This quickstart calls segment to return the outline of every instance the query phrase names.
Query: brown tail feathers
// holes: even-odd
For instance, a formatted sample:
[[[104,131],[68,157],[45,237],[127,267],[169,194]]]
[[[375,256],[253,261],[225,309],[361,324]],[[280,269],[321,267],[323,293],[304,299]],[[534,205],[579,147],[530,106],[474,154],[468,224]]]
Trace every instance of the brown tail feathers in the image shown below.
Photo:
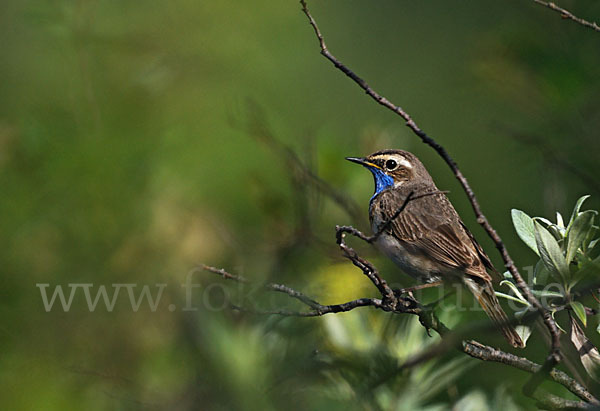
[[[500,329],[504,336],[511,345],[518,348],[522,348],[526,346],[516,331],[509,322],[509,321],[498,300],[494,293],[494,290],[491,284],[487,281],[480,279],[465,278],[465,283],[467,287],[474,295],[488,316]]]

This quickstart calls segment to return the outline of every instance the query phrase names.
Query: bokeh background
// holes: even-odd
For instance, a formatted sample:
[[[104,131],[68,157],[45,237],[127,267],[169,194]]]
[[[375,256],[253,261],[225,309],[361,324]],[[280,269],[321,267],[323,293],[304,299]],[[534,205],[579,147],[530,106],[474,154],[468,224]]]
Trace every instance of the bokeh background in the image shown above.
[[[3,0],[0,5],[0,191],[0,400],[3,409],[195,409],[210,410],[243,409],[509,409],[534,408],[534,403],[519,393],[527,375],[500,365],[482,363],[453,351],[408,371],[392,372],[403,359],[436,342],[414,320],[366,309],[323,318],[303,319],[244,314],[221,309],[228,300],[269,308],[303,309],[292,300],[259,292],[231,284],[195,269],[204,262],[255,280],[286,283],[328,304],[376,294],[375,288],[340,253],[334,242],[334,225],[349,224],[365,228],[373,181],[366,171],[343,160],[347,156],[364,155],[383,148],[406,148],[421,158],[496,263],[502,265],[485,233],[478,227],[462,191],[442,160],[407,130],[400,118],[377,105],[320,55],[314,35],[297,1],[212,1]],[[557,210],[567,216],[579,195],[592,194],[587,207],[599,209],[600,35],[529,1],[430,2],[329,0],[309,3],[333,53],[392,101],[404,107],[427,133],[447,148],[470,181],[488,218],[501,234],[520,268],[535,263],[535,257],[518,239],[510,223],[511,207],[552,218]],[[136,295],[145,284],[156,295],[155,284],[167,284],[155,311],[144,302],[135,313],[123,289],[112,312],[100,305],[91,313],[80,288],[66,313],[58,303],[47,313],[37,284],[61,285],[68,294],[68,284],[93,284],[92,295],[100,285],[137,284]],[[394,284],[413,284],[374,250],[353,242]],[[600,18],[600,2],[563,0],[560,5],[591,20]],[[439,313],[451,327],[486,318],[481,313],[457,313],[451,309]],[[541,362],[545,354],[544,338],[534,333],[524,355]],[[194,311],[182,311],[186,297],[181,285],[189,274],[199,286],[193,289]],[[496,332],[477,334],[482,341],[507,348]],[[546,389],[568,397],[561,388],[548,383]]]

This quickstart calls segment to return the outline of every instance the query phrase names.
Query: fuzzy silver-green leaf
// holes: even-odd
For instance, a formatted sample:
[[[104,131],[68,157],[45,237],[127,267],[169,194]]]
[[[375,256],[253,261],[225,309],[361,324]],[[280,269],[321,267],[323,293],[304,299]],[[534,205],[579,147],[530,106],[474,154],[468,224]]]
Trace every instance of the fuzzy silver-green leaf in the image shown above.
[[[535,230],[534,223],[533,219],[524,212],[520,210],[516,209],[511,209],[511,215],[513,224],[518,235],[525,244],[530,248],[537,254],[539,255],[538,249],[536,245],[535,234]]]
[[[564,284],[568,284],[570,277],[569,268],[563,254],[560,246],[554,236],[546,229],[535,221],[535,237],[538,250],[546,268],[551,272],[559,276],[562,280]]]
[[[590,197],[590,195],[584,195],[578,199],[571,215],[568,226],[567,225],[567,230],[569,230],[573,222],[579,213],[579,209],[580,210],[583,203],[586,199]]]
[[[581,213],[576,217],[572,223],[568,232],[566,259],[567,263],[571,262],[575,256],[578,249],[582,246],[592,227],[595,215],[595,211],[589,210]]]
[[[573,301],[569,303],[571,307],[576,316],[577,316],[584,326],[585,328],[587,325],[587,317],[586,313],[585,308],[582,303],[581,303],[577,301]]]

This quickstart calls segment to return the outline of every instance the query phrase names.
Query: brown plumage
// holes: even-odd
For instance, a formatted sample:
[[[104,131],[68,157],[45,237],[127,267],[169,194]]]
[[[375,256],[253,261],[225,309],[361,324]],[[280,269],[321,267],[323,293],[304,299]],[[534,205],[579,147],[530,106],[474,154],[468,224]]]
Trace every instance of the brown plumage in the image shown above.
[[[373,173],[376,185],[376,192],[371,200],[369,214],[373,231],[378,232],[403,204],[408,195],[412,192],[414,198],[377,239],[377,244],[381,250],[408,274],[424,282],[448,281],[453,282],[460,281],[471,291],[489,317],[497,324],[508,341],[515,347],[524,347],[523,342],[510,323],[494,293],[491,277],[487,270],[497,273],[489,258],[463,223],[447,197],[439,191],[428,172],[415,155],[401,150],[385,150],[371,155],[365,158],[348,158],[349,160],[363,165]]]

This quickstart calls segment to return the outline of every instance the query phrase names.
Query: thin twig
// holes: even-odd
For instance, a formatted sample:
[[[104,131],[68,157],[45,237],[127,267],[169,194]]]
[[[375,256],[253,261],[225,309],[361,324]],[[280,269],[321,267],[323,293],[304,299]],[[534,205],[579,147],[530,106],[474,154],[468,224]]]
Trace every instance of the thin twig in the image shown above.
[[[377,308],[381,306],[381,299],[361,298],[340,304],[328,305],[318,305],[313,311],[301,312],[303,311],[280,310],[265,310],[251,309],[231,304],[231,308],[238,311],[249,312],[253,314],[289,316],[296,317],[316,317],[331,313],[347,312],[359,307],[371,306]]]
[[[526,390],[532,393],[539,384],[544,374],[551,370],[561,359],[560,344],[560,333],[550,313],[535,297],[520,274],[500,237],[482,212],[473,190],[453,159],[442,146],[420,129],[410,115],[399,106],[395,105],[371,88],[368,83],[347,67],[329,51],[315,20],[309,11],[305,0],[300,0],[302,9],[314,31],[319,43],[322,55],[326,58],[338,69],[350,78],[372,98],[381,105],[389,109],[404,119],[408,127],[426,144],[430,146],[444,159],[463,188],[473,208],[477,221],[484,229],[495,244],[501,255],[506,267],[513,277],[517,285],[532,306],[536,308],[542,314],[544,322],[552,338],[551,350],[546,362],[539,375],[526,386]]]
[[[367,276],[376,287],[387,302],[392,302],[394,299],[394,293],[385,280],[380,275],[377,269],[368,261],[359,256],[354,249],[348,246],[344,241],[346,232],[363,239],[369,239],[361,232],[352,227],[344,226],[336,226],[336,239],[338,245],[346,257]],[[392,306],[389,308],[393,309],[396,308]]]
[[[538,4],[544,6],[554,11],[559,13],[563,19],[569,19],[581,25],[589,28],[598,32],[600,32],[600,27],[597,23],[588,21],[578,17],[573,14],[567,10],[556,5],[555,3],[538,0],[532,0]]]
[[[235,310],[249,312],[256,314],[264,314],[269,315],[273,314],[285,316],[310,317],[321,316],[325,314],[343,312],[349,311],[359,307],[371,306],[377,308],[387,311],[393,311],[397,313],[406,313],[419,315],[426,310],[410,295],[397,295],[390,289],[390,299],[394,301],[393,307],[389,301],[384,302],[383,300],[374,298],[361,298],[340,304],[328,305],[323,305],[302,293],[286,285],[272,283],[268,283],[263,285],[266,291],[281,292],[299,301],[314,310],[306,312],[283,310],[261,310],[249,308],[231,304],[230,307]],[[214,273],[227,280],[248,284],[250,282],[243,277],[229,273],[226,270],[206,265],[202,265],[199,267],[206,271]],[[383,282],[387,288],[387,283],[380,277],[376,268],[367,261],[359,257],[354,250],[348,247],[348,249],[354,251],[353,258],[358,258],[365,263],[362,267],[359,267],[369,278],[374,277],[374,283]],[[445,327],[441,328],[436,325],[428,328],[440,329],[444,332]]]
[[[270,290],[286,294],[289,296],[298,300],[314,309],[320,310],[323,306],[314,300],[308,297],[302,293],[282,284],[269,283],[264,286]]]
[[[232,274],[221,268],[217,268],[212,266],[204,265],[204,264],[199,267],[202,269],[213,273],[219,275],[225,279],[230,280],[231,280],[242,283],[249,283],[249,281],[243,277],[241,276]]]
[[[270,291],[280,292],[298,300],[308,306],[318,311],[327,307],[320,304],[316,301],[308,297],[302,293],[282,284],[271,283],[267,283],[262,286]],[[247,284],[249,281],[243,277],[229,273],[226,270],[206,265],[201,265],[201,269],[217,274],[225,279]],[[240,309],[240,307],[236,307],[236,309]],[[272,311],[267,313],[273,313]]]

